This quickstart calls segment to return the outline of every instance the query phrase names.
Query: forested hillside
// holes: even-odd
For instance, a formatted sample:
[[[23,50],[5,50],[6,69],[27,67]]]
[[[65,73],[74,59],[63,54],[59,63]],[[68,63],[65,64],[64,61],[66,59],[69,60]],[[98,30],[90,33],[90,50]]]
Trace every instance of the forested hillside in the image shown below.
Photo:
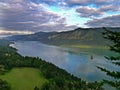
[[[103,38],[102,32],[104,32],[104,28],[77,28],[77,29],[69,31],[59,32],[38,32],[34,34],[26,35],[18,35],[6,38],[9,40],[23,40],[38,41],[49,44],[58,45],[89,45],[100,46],[104,46],[109,42]],[[109,30],[115,31],[119,31],[120,29],[120,28],[106,28]]]

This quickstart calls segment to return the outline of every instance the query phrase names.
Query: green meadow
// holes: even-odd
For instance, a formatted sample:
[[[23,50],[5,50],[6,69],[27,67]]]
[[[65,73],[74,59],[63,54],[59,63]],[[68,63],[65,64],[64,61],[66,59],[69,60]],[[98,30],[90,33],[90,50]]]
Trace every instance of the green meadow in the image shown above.
[[[13,68],[12,70],[8,72],[3,75],[0,75],[0,77],[2,80],[6,80],[11,86],[11,89],[14,90],[34,90],[35,85],[36,86],[40,88],[41,86],[42,88],[42,85],[46,82],[48,81],[45,79],[40,71],[40,70],[33,68]]]

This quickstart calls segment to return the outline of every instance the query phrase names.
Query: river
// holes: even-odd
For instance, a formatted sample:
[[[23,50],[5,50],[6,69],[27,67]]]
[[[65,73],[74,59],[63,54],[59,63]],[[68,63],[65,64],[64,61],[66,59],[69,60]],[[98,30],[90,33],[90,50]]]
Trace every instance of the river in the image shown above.
[[[52,63],[63,69],[64,69],[70,73],[82,79],[82,80],[91,81],[102,81],[100,80],[105,79],[112,80],[112,78],[108,76],[103,72],[99,70],[96,66],[106,67],[107,68],[111,70],[116,70],[120,67],[114,65],[109,61],[104,58],[104,56],[105,56],[113,55],[115,53],[108,51],[110,50],[105,49],[95,48],[71,48],[61,47],[49,45],[43,44],[39,42],[35,41],[18,41],[13,44],[11,44],[11,46],[17,49],[19,54],[24,55],[22,56],[27,56],[38,57],[42,58],[42,59]]]

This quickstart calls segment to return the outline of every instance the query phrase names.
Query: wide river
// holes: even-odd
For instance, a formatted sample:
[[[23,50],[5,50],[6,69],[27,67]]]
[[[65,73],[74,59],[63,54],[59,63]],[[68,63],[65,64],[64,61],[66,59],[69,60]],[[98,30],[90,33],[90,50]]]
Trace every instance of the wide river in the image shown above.
[[[61,68],[64,69],[70,73],[78,77],[79,77],[84,80],[91,81],[98,81],[104,79],[112,79],[112,78],[107,76],[104,72],[100,71],[96,66],[106,67],[107,68],[111,70],[117,70],[118,68],[119,67],[115,66],[109,61],[104,58],[104,56],[108,56],[113,54],[115,54],[106,49],[88,48],[70,48],[60,47],[49,45],[43,44],[39,42],[35,41],[18,41],[11,45],[12,46],[16,48],[21,55],[26,56],[39,57],[48,62],[51,62]]]

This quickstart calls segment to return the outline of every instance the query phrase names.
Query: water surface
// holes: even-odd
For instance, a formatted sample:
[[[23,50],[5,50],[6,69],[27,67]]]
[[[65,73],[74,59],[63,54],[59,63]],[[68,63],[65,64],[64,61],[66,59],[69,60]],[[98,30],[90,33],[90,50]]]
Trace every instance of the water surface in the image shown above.
[[[87,81],[98,81],[104,79],[113,79],[110,77],[106,76],[106,74],[105,73],[100,71],[96,66],[99,66],[106,67],[111,70],[118,70],[118,67],[111,64],[111,62],[105,59],[104,56],[112,55],[113,53],[106,49],[99,49],[91,48],[87,49],[79,48],[70,48],[60,47],[49,45],[43,44],[39,42],[35,41],[19,41],[11,45],[12,46],[18,49],[18,53],[19,53],[24,56],[40,57],[41,58],[47,61],[47,62],[51,62],[61,68],[64,69],[70,73]]]

